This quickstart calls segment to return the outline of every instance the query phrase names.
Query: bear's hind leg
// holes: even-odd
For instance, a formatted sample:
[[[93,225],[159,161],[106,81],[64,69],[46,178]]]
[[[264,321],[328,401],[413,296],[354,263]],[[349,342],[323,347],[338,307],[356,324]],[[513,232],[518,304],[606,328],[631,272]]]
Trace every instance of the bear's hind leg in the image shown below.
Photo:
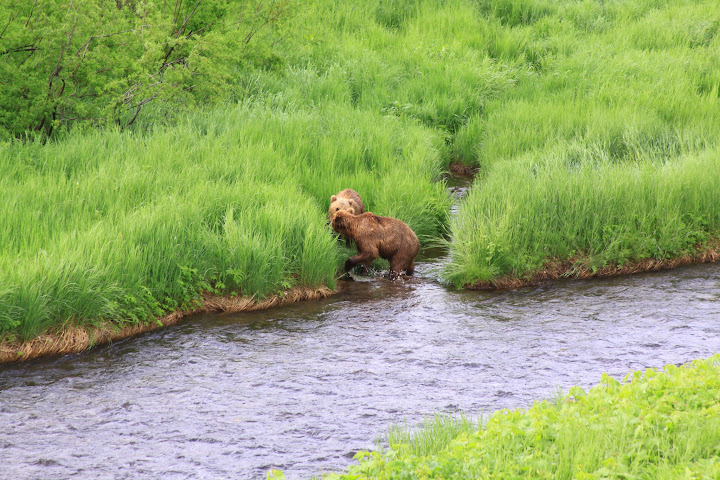
[[[410,264],[405,272],[409,275],[413,275],[414,273],[414,267],[415,261],[413,260],[415,259],[411,260]]]
[[[390,271],[388,276],[390,280],[394,280],[398,278],[402,274],[406,272],[407,262],[402,259],[395,257],[390,262]]]

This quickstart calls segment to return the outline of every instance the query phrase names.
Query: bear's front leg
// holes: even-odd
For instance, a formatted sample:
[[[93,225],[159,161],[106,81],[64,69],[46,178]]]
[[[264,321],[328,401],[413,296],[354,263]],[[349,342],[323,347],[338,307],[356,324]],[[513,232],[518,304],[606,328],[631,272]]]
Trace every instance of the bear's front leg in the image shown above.
[[[348,272],[352,270],[357,264],[362,264],[365,273],[367,273],[368,265],[376,258],[372,254],[364,253],[360,253],[360,254],[350,257],[346,260],[345,265],[345,271]]]

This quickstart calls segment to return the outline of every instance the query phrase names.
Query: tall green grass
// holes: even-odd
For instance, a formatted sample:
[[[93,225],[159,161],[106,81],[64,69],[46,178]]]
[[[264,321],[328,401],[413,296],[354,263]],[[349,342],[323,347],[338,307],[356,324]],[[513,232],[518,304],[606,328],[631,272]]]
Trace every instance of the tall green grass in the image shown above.
[[[444,276],[457,286],[492,280],[502,276],[530,276],[549,261],[574,261],[577,267],[593,269],[651,258],[660,260],[683,255],[720,234],[720,213],[717,199],[720,183],[718,140],[720,133],[720,11],[716,2],[551,2],[484,2],[482,9],[502,22],[507,46],[520,39],[532,68],[530,74],[519,76],[516,85],[491,100],[480,114],[472,115],[454,137],[455,150],[482,170],[452,226],[451,259]]]
[[[291,66],[280,75],[249,72],[237,79],[246,90],[246,94],[280,105],[302,106],[338,103],[416,122],[437,130],[445,136],[448,149],[452,150],[453,136],[473,116],[481,113],[489,101],[513,86],[519,77],[527,74],[527,63],[521,58],[498,59],[488,55],[488,44],[504,27],[482,16],[474,3],[466,0],[419,0],[411,2],[368,0],[357,2],[327,2],[322,0],[306,4],[307,15],[298,19],[296,27],[305,40],[286,55]],[[443,157],[445,167],[450,160],[449,151]]]
[[[570,144],[553,148],[540,159],[530,154],[516,161],[495,164],[483,177],[481,186],[472,188],[457,218],[452,221],[453,237],[451,261],[446,270],[447,277],[458,286],[508,275],[521,276],[534,273],[549,259],[556,260],[574,259],[576,267],[595,269],[609,264],[614,265],[651,258],[661,260],[695,252],[694,247],[709,240],[720,231],[720,204],[718,200],[718,182],[720,178],[720,150],[716,148],[699,154],[688,154],[669,161],[649,160],[628,164],[615,162],[601,146],[591,150],[585,145]]]
[[[423,127],[403,124],[400,120],[338,106],[314,111],[297,111],[242,105],[188,117],[181,124],[138,135],[103,130],[45,145],[13,143],[0,152],[0,189],[5,195],[0,208],[0,271],[4,272],[0,282],[0,332],[26,339],[66,321],[84,324],[108,320],[143,322],[168,310],[193,307],[203,291],[261,297],[295,286],[333,285],[341,259],[336,240],[325,223],[329,196],[348,186],[357,189],[373,212],[401,217],[423,238],[434,237],[445,220],[449,201],[441,183],[435,182],[440,174],[438,154],[443,139]]]
[[[597,480],[611,478],[665,479],[689,478],[716,478],[720,473],[720,410],[716,399],[720,390],[720,357],[716,356],[680,367],[669,365],[662,371],[651,369],[629,373],[623,384],[604,374],[600,383],[586,392],[578,387],[571,388],[569,393],[553,401],[537,402],[527,410],[500,410],[474,429],[452,427],[464,423],[447,419],[433,422],[430,426],[398,438],[391,437],[389,452],[359,452],[360,464],[349,467],[346,473],[327,475],[327,479],[365,479],[418,478],[566,479]],[[438,428],[454,438],[437,442],[427,442]]]
[[[431,418],[427,418],[419,428],[412,428],[407,425],[394,425],[389,428],[387,439],[389,445],[394,446],[401,445],[414,455],[423,456],[434,454],[444,449],[456,438],[462,434],[472,434],[478,430],[478,425],[483,423],[482,417],[477,421],[463,415],[453,416],[437,414]]]

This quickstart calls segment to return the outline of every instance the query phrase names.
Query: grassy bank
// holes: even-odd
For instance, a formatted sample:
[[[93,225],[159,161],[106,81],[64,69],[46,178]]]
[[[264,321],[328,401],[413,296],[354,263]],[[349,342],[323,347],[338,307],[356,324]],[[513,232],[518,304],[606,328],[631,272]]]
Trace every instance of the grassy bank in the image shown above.
[[[423,239],[436,235],[447,214],[448,198],[441,184],[432,182],[440,175],[437,144],[442,141],[422,127],[403,125],[398,119],[335,107],[311,112],[242,105],[188,117],[182,124],[137,135],[104,130],[49,144],[13,144],[0,152],[0,189],[6,195],[0,209],[0,271],[0,333],[25,341],[55,326],[67,324],[91,325],[99,322],[140,323],[173,311],[193,309],[205,293],[262,298],[295,287],[333,286],[341,252],[325,221],[329,196],[350,184],[362,194],[371,210],[405,219]]]
[[[18,362],[46,356],[80,353],[94,347],[137,336],[161,328],[174,325],[187,316],[202,313],[235,313],[267,309],[301,301],[322,299],[335,293],[327,287],[296,287],[260,299],[245,296],[204,294],[184,310],[177,310],[156,318],[152,321],[122,322],[99,321],[89,326],[80,322],[68,323],[25,341],[13,340],[0,343],[0,363]]]
[[[720,410],[717,405],[720,394],[720,357],[716,356],[680,367],[669,365],[662,372],[651,369],[630,373],[622,383],[604,374],[600,384],[586,391],[574,386],[568,394],[551,401],[537,402],[527,410],[500,410],[478,428],[466,420],[438,418],[416,432],[396,431],[390,435],[390,450],[383,452],[360,452],[357,456],[361,461],[343,473],[324,476],[329,479],[451,478],[534,479],[568,479],[595,480],[611,478],[672,479],[717,478],[720,473]]]
[[[720,234],[720,214],[716,193],[720,187],[720,152],[716,147],[720,132],[720,64],[718,56],[720,15],[716,2],[525,2],[490,9],[508,26],[506,40],[523,38],[532,59],[532,73],[519,78],[517,85],[489,103],[481,115],[471,118],[456,136],[457,147],[474,155],[474,162],[481,167],[481,174],[452,227],[452,258],[445,277],[457,286],[485,287],[518,285],[542,278],[613,271],[640,270],[643,265],[673,265],[678,258],[698,258],[707,253],[709,242]]]
[[[656,268],[675,265],[682,258],[691,263],[705,256],[712,260],[718,257],[717,234],[720,230],[720,205],[717,201],[720,175],[720,150],[711,149],[698,154],[688,154],[664,162],[647,160],[629,164],[619,163],[601,155],[593,159],[583,158],[578,161],[572,148],[560,147],[540,158],[529,156],[514,162],[502,162],[492,166],[479,187],[472,190],[453,225],[453,256],[446,275],[458,286],[503,286],[566,275],[589,276],[644,264]]]

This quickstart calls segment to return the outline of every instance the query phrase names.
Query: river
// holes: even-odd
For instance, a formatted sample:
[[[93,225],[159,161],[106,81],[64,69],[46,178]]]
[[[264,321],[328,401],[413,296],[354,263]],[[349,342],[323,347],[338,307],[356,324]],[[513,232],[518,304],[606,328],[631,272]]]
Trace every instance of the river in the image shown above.
[[[595,385],[604,371],[620,379],[631,370],[682,363],[720,351],[720,264],[699,265],[670,271],[588,281],[561,281],[538,287],[499,292],[452,291],[438,282],[436,273],[443,259],[433,255],[419,259],[416,277],[393,283],[383,278],[340,282],[341,293],[325,300],[302,303],[261,312],[197,316],[171,327],[81,354],[0,366],[0,478],[45,479],[109,479],[264,478],[268,468],[281,468],[289,479],[307,478],[348,465],[357,450],[372,448],[392,424],[416,425],[436,412],[477,414],[525,406],[575,385]]]

